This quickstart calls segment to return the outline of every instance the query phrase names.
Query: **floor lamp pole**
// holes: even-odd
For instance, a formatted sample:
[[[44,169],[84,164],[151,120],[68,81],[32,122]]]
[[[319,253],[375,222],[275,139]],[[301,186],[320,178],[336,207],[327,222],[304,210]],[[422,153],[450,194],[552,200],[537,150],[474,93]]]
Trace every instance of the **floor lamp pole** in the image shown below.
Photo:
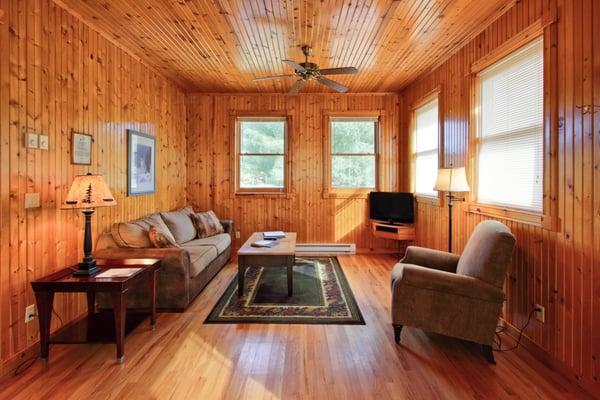
[[[450,193],[448,196],[449,217],[449,231],[448,246],[448,250],[451,254],[452,250],[452,206],[453,206],[452,202],[454,198],[454,196]]]

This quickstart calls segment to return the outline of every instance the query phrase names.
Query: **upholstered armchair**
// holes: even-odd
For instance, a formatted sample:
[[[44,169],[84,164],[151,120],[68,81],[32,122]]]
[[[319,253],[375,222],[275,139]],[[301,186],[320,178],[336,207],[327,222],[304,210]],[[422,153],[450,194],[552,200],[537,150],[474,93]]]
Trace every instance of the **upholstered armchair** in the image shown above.
[[[497,221],[488,220],[480,223],[475,229],[461,255],[412,246],[408,247],[404,258],[394,266],[391,277],[392,299],[392,319],[396,342],[400,342],[401,329],[405,325],[474,342],[481,344],[486,358],[490,363],[495,363],[491,346],[504,299],[503,285],[506,271],[515,246],[515,239],[508,227]]]

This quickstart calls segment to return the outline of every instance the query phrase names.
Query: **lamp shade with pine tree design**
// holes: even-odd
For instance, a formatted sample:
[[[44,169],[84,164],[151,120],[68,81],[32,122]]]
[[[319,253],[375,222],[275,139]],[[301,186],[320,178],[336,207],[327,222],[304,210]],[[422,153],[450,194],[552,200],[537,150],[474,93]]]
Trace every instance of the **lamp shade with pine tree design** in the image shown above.
[[[102,175],[95,175],[88,173],[89,174],[76,176],[73,181],[64,203],[61,209],[91,209],[108,206],[113,206],[117,204],[113,196]]]

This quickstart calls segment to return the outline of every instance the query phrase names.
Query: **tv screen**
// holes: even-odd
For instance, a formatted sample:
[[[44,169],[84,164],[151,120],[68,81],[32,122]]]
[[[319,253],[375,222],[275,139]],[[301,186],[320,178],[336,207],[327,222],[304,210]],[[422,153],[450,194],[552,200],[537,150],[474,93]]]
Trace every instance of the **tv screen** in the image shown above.
[[[371,192],[369,196],[370,210],[370,219],[394,223],[414,223],[414,199],[412,193],[392,192]]]

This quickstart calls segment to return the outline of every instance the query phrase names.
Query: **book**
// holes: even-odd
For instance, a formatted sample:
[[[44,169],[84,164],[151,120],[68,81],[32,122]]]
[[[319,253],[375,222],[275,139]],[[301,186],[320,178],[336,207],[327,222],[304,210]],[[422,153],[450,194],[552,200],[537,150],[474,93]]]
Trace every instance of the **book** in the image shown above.
[[[129,277],[133,275],[143,268],[112,268],[104,271],[94,276],[94,278],[106,278],[125,277]]]
[[[278,244],[276,241],[270,240],[261,240],[254,242],[250,245],[253,247],[265,248],[269,248],[273,247]]]
[[[267,240],[270,239],[270,240],[284,238],[286,237],[285,233],[282,231],[265,231],[267,232],[263,232],[263,238]]]

